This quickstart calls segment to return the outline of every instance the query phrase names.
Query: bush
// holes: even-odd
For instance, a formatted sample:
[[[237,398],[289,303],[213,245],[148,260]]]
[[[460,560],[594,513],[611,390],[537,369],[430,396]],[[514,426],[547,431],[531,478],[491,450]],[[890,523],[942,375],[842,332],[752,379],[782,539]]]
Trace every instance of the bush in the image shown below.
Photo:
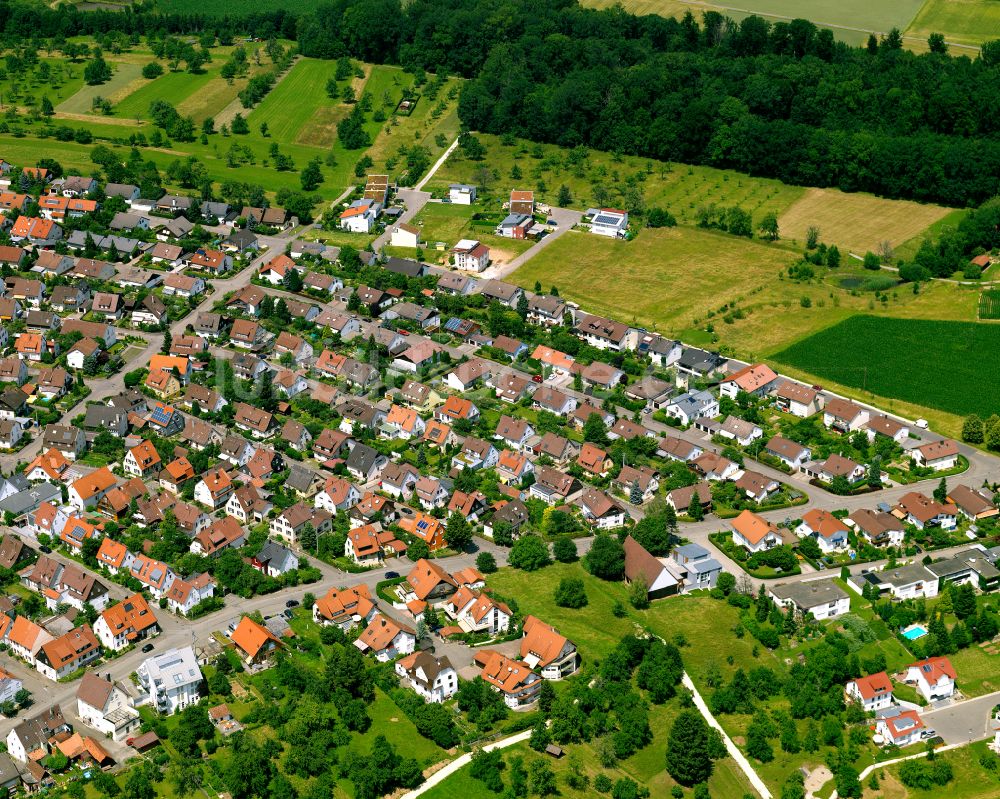
[[[557,606],[567,608],[578,609],[586,606],[588,602],[584,584],[582,580],[577,578],[563,578],[560,582],[555,591],[554,598]]]
[[[492,553],[484,551],[477,554],[476,566],[479,571],[484,574],[490,574],[497,571],[497,566],[496,561]]]
[[[533,571],[543,568],[551,563],[548,546],[541,538],[533,534],[522,535],[513,545],[508,556],[508,562],[510,566],[527,571]]]
[[[925,791],[930,791],[936,786],[944,786],[952,780],[953,776],[952,767],[947,761],[938,759],[932,760],[921,759],[905,761],[900,768],[900,780],[908,787],[919,789]]]

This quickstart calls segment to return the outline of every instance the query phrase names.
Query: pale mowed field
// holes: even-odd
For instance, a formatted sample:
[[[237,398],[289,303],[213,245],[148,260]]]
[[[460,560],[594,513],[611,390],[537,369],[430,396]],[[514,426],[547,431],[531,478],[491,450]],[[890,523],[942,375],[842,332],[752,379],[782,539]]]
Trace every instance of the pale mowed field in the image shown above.
[[[947,40],[970,45],[979,45],[987,41],[1000,38],[1000,4],[994,0],[926,0],[907,30],[905,35],[925,39],[931,32],[940,32],[945,34]]]
[[[844,193],[836,190],[811,188],[779,216],[779,231],[782,238],[804,242],[809,228],[815,226],[820,230],[820,239],[859,254],[869,251],[875,252],[882,241],[889,241],[895,247],[922,234],[929,227],[949,214],[953,210],[942,206],[899,200],[888,200],[861,193]]]

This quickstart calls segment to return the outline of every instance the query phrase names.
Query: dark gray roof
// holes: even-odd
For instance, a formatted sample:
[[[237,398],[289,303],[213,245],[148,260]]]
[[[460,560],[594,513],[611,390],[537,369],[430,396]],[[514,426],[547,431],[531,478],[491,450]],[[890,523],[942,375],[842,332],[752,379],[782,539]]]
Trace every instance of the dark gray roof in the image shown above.
[[[101,428],[111,426],[118,426],[127,420],[127,414],[125,410],[107,406],[99,405],[91,405],[87,407],[84,423],[84,427],[89,428]]]
[[[365,474],[369,473],[381,455],[378,451],[364,444],[357,443],[351,451],[346,461],[347,468],[355,470]]]
[[[276,565],[284,565],[292,561],[294,567],[298,562],[298,558],[292,551],[270,539],[268,539],[254,558],[259,561],[264,562],[272,562]]]
[[[41,482],[29,489],[10,496],[0,502],[0,512],[5,513],[9,511],[16,516],[32,511],[42,504],[53,500],[61,496],[60,488],[52,483]]]
[[[388,271],[405,275],[409,277],[421,277],[424,273],[424,268],[423,264],[412,260],[390,257],[388,261],[383,267]]]

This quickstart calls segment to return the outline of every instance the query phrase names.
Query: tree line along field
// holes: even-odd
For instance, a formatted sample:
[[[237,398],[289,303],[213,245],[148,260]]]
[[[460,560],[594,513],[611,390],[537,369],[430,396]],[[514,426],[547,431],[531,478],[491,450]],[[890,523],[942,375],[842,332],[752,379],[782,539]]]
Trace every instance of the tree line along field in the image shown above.
[[[992,392],[984,390],[986,381],[1000,370],[1000,327],[975,323],[889,318],[857,315],[773,354],[772,359],[815,376],[883,396],[942,410],[955,415],[979,414],[985,418],[997,411],[997,402]]]
[[[874,250],[887,239],[895,246],[920,238],[927,228],[952,212],[943,206],[880,198],[870,194],[791,186],[774,179],[748,176],[734,171],[670,163],[579,148],[571,149],[503,137],[476,134],[486,151],[481,159],[472,160],[457,148],[427,187],[442,194],[452,182],[474,182],[486,198],[504,199],[511,188],[534,189],[539,199],[557,205],[561,186],[569,188],[573,207],[582,209],[601,206],[635,208],[636,201],[645,207],[662,207],[674,215],[680,225],[697,225],[699,209],[713,205],[721,207],[738,206],[751,213],[755,228],[767,213],[778,216],[780,243],[797,250],[802,247],[809,227],[819,227],[821,240],[858,253]]]
[[[176,71],[162,60],[163,74],[150,80],[142,77],[142,66],[158,60],[145,44],[104,57],[113,69],[111,79],[97,86],[83,85],[84,62],[45,58],[48,69],[43,77],[32,71],[9,80],[21,90],[14,99],[23,104],[21,117],[10,123],[10,133],[0,132],[0,144],[11,159],[18,153],[17,163],[32,165],[41,157],[53,157],[67,168],[90,172],[89,147],[32,135],[37,126],[29,112],[45,95],[57,106],[51,123],[85,130],[95,137],[95,144],[130,146],[129,137],[139,133],[148,139],[154,133],[149,111],[152,101],[164,100],[195,121],[196,137],[190,142],[170,141],[166,146],[146,147],[143,154],[162,170],[176,160],[194,156],[204,165],[215,184],[231,181],[261,184],[271,194],[283,188],[299,189],[299,171],[311,160],[320,159],[324,180],[315,193],[325,199],[340,196],[345,188],[356,181],[355,164],[368,153],[378,168],[394,176],[405,170],[407,161],[398,154],[401,147],[424,147],[430,164],[457,135],[457,79],[446,79],[433,101],[421,96],[410,115],[397,116],[392,113],[406,92],[414,90],[415,77],[397,67],[356,64],[359,74],[337,82],[330,97],[327,84],[337,70],[335,61],[299,58],[254,108],[244,108],[237,96],[252,76],[275,68],[267,56],[253,57],[253,50],[263,44],[246,43],[250,55],[247,74],[228,81],[219,74],[235,47],[211,47],[212,60],[194,74],[184,70],[183,62]],[[343,100],[342,91],[350,84],[357,99],[366,91],[372,97],[372,110],[363,122],[370,146],[347,150],[337,138],[337,123],[351,112],[353,105]],[[217,131],[238,112],[249,122],[248,134],[225,136]],[[273,146],[292,160],[292,169],[278,172],[271,161]],[[215,132],[204,141],[199,136],[201,123],[209,116],[219,119]],[[94,107],[95,97],[111,102],[110,115]],[[0,105],[6,97],[4,75],[0,71]],[[230,150],[235,146],[241,158],[233,165]],[[173,187],[188,192],[190,187]]]

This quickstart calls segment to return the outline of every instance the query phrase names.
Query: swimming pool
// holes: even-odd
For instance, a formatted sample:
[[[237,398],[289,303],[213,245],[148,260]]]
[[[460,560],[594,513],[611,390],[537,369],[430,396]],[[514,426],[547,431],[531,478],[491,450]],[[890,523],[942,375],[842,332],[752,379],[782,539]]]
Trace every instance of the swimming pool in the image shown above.
[[[927,634],[927,630],[923,627],[919,625],[913,625],[902,632],[902,636],[909,640],[915,640]]]

